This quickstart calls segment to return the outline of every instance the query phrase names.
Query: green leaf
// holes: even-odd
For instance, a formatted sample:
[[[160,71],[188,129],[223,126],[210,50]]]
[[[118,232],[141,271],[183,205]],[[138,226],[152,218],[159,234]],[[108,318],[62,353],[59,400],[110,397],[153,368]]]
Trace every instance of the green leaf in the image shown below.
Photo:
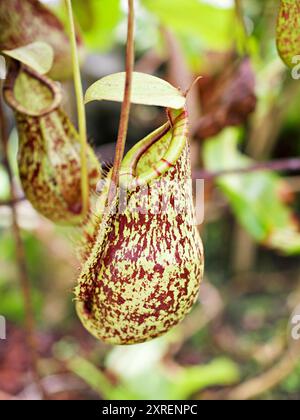
[[[8,56],[15,59],[28,66],[32,68],[39,73],[42,74],[48,73],[52,66],[54,57],[54,53],[52,47],[48,44],[44,42],[35,42],[22,47],[11,50],[4,50],[3,53]]]
[[[209,364],[192,366],[184,368],[181,373],[178,373],[177,383],[173,390],[173,395],[168,396],[171,399],[188,399],[195,393],[212,386],[231,385],[235,383],[239,380],[239,370],[237,365],[229,359],[221,357],[213,360]]]
[[[112,385],[105,374],[89,361],[79,356],[73,356],[67,363],[68,369],[71,371],[83,380],[93,389],[97,392],[103,397],[108,400],[116,400],[114,399],[128,400],[137,399],[138,395],[132,392],[126,387],[119,383],[118,385],[112,386]]]
[[[227,197],[238,220],[251,235],[258,241],[268,246],[279,250],[287,254],[296,253],[300,251],[300,235],[298,231],[298,224],[295,220],[292,210],[284,203],[280,197],[280,191],[284,184],[283,179],[275,173],[261,171],[251,173],[243,174],[220,176],[217,181],[219,186]],[[215,171],[246,167],[254,164],[255,162],[240,153],[237,147],[239,134],[239,130],[234,128],[228,128],[222,132],[219,136],[206,142],[204,148],[204,158],[205,166],[208,170]]]
[[[197,365],[189,367],[185,367],[181,366],[180,369],[172,369],[162,363],[163,358],[168,351],[170,343],[172,340],[170,333],[168,335],[152,341],[138,345],[114,348],[106,360],[106,365],[116,376],[123,385],[127,392],[137,395],[139,399],[163,399],[170,400],[190,398],[193,394],[211,386],[226,385],[233,384],[239,380],[239,371],[237,366],[230,360],[226,358],[218,358],[205,365]]]
[[[142,4],[159,19],[160,23],[170,28],[176,33],[185,37],[188,35],[199,38],[202,42],[203,46],[208,49],[223,50],[231,46],[234,39],[235,34],[234,30],[236,22],[235,14],[233,8],[218,7],[199,0],[142,0]]]
[[[276,30],[277,34],[276,40],[277,46],[278,51],[280,56],[287,66],[291,68],[297,64],[299,60],[295,61],[294,57],[299,56],[300,52],[300,0],[281,0],[280,5],[279,13]]]
[[[192,367],[182,367],[176,372],[170,372],[159,363],[153,368],[149,368],[137,375],[127,378],[126,383],[126,389],[131,391],[136,394],[139,394],[141,399],[156,399],[177,400],[189,399],[193,394],[211,386],[229,385],[237,382],[239,378],[238,368],[231,360],[220,358],[222,359],[216,359],[205,365],[196,365]],[[143,388],[140,387],[143,382]]]
[[[106,49],[111,46],[113,39],[112,32],[119,22],[122,17],[121,4],[120,0],[84,0],[86,1],[78,0],[73,0],[72,5],[75,14],[82,31],[85,44],[92,49]]]
[[[150,105],[166,107],[177,109],[183,108],[186,100],[185,96],[177,89],[165,81],[149,74],[134,72],[133,76],[131,102],[137,104]],[[85,96],[85,104],[95,100],[105,100],[122,102],[124,97],[125,77],[126,73],[122,72],[107,76],[99,80],[89,87]]]

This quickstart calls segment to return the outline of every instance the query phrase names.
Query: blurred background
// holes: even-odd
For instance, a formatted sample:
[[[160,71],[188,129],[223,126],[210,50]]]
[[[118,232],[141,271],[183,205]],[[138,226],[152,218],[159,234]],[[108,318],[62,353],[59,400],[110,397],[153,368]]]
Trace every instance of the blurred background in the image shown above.
[[[120,347],[107,345],[96,340],[85,331],[74,312],[73,291],[79,270],[74,241],[67,229],[59,228],[37,214],[26,200],[18,204],[17,209],[30,274],[40,356],[39,363],[43,384],[52,399],[291,399],[300,399],[300,350],[290,336],[291,316],[300,304],[300,251],[299,210],[300,172],[287,165],[282,171],[254,170],[218,176],[219,171],[240,169],[253,166],[259,162],[278,163],[300,155],[300,80],[294,80],[280,59],[276,49],[276,21],[280,2],[272,0],[136,0],[136,70],[158,75],[185,91],[197,76],[203,76],[189,95],[190,130],[194,178],[205,177],[205,219],[199,228],[203,240],[206,258],[205,276],[197,303],[188,317],[167,335],[145,344]],[[14,242],[11,231],[11,211],[10,206],[0,205],[0,314],[6,318],[6,340],[0,340],[0,398],[40,398],[28,370],[28,354],[25,344],[23,300],[19,285]],[[100,77],[123,70],[126,34],[126,0],[73,0],[74,11],[84,41],[86,54],[82,70],[85,89]],[[112,164],[120,112],[120,104],[95,102],[86,106],[89,139],[104,167]],[[127,149],[158,126],[166,119],[162,108],[132,106]],[[16,156],[18,140],[13,117],[7,109],[10,125],[9,153],[17,184]],[[76,111],[72,81],[64,82],[64,106],[75,123]],[[4,167],[0,165],[0,201],[9,200],[9,181]],[[66,19],[61,1],[44,1],[60,18]]]

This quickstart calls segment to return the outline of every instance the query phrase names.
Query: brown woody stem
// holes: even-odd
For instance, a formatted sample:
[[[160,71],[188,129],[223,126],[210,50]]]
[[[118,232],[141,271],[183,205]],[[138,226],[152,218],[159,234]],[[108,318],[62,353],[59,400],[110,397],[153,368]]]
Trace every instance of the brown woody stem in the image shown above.
[[[134,66],[134,0],[128,0],[128,18],[127,33],[126,56],[126,74],[124,96],[122,105],[116,149],[111,181],[108,196],[108,206],[111,204],[116,192],[119,181],[119,173],[124,153],[128,127],[129,117],[131,105],[131,97],[132,77]]]
[[[38,347],[35,335],[35,324],[31,293],[31,289],[24,246],[22,240],[17,217],[16,204],[18,200],[16,195],[12,172],[8,156],[8,134],[5,115],[4,113],[1,94],[0,96],[0,123],[3,163],[8,175],[10,186],[10,192],[11,198],[9,202],[12,216],[12,231],[15,243],[17,265],[18,265],[20,285],[24,302],[25,324],[25,332],[30,361],[30,367],[33,378],[37,388],[43,398],[47,399],[46,393],[40,381],[40,378],[38,370]]]
[[[217,171],[213,172],[201,169],[193,171],[193,179],[213,179],[221,176],[230,175],[241,175],[249,173],[264,171],[282,171],[295,172],[300,171],[300,158],[291,158],[289,159],[283,159],[266,162],[259,162],[252,165],[246,167],[227,169]]]

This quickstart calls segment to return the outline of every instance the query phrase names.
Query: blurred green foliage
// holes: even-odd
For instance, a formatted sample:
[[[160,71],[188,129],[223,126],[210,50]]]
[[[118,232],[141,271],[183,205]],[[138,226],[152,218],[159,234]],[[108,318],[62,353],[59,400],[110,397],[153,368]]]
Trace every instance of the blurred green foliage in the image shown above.
[[[236,27],[237,23],[235,16],[235,12],[233,7],[217,7],[202,1],[194,0],[184,0],[184,4],[181,0],[142,0],[142,4],[152,13],[158,18],[160,23],[169,27],[179,36],[188,37],[195,37],[201,42],[203,49],[214,49],[220,51],[230,48],[234,40],[234,31],[231,29]]]
[[[74,11],[83,34],[86,46],[93,50],[108,49],[113,44],[114,34],[113,32],[122,17],[121,2],[120,0],[85,0],[84,2],[81,0],[75,0],[72,2]]]
[[[285,188],[285,176],[270,172],[220,176],[216,182],[222,197],[208,191],[207,219],[201,229],[206,255],[206,282],[217,289],[224,308],[211,320],[206,312],[216,306],[215,300],[206,302],[207,291],[201,295],[202,306],[198,305],[181,326],[170,335],[141,345],[124,348],[105,346],[86,334],[80,326],[72,305],[74,280],[78,266],[72,250],[76,244],[68,232],[59,232],[22,208],[19,216],[30,272],[35,312],[41,329],[47,329],[50,339],[57,340],[50,355],[45,356],[47,371],[56,374],[66,369],[84,381],[99,396],[106,399],[175,399],[202,398],[202,391],[227,390],[263,373],[276,364],[288,346],[286,332],[290,312],[299,298],[299,258],[290,255],[300,253],[300,237],[297,228],[298,217],[293,209],[300,205],[297,193],[291,206],[283,199],[282,192]],[[278,118],[277,107],[283,108],[275,143],[267,155],[256,158],[269,159],[300,155],[299,98],[296,81],[284,102],[290,76],[278,58],[275,43],[276,8],[279,3],[272,0],[244,0],[243,7],[248,34],[247,45],[256,77],[258,104],[255,114],[247,126],[223,130],[218,136],[205,140],[195,152],[197,163],[212,171],[246,167],[257,161],[247,156],[248,131],[251,126],[260,124],[258,132],[269,123],[275,126]],[[211,71],[214,76],[219,68],[223,72],[229,64],[222,59],[233,50],[242,55],[245,45],[244,35],[232,6],[218,7],[212,2],[201,0],[141,0],[137,2],[136,44],[138,57],[154,48],[158,56],[168,56],[161,29],[166,27],[174,34],[194,76]],[[123,56],[126,25],[124,3],[118,0],[73,0],[74,8],[87,48],[87,52],[104,51],[110,53],[113,58]],[[19,288],[14,244],[9,227],[9,207],[2,207],[0,218],[0,315],[4,314],[10,323],[23,324],[23,302]],[[300,399],[300,364],[274,389],[262,394],[258,398]],[[237,250],[243,251],[244,243],[235,236],[237,222],[250,234],[255,252],[250,265],[243,269],[236,269],[235,262]],[[158,111],[150,124],[147,115],[138,109],[132,113],[133,127],[158,123]],[[0,200],[9,199],[9,185],[7,175],[0,163]],[[17,136],[14,129],[10,139],[10,159],[16,175]],[[158,71],[165,76],[167,67],[163,59]],[[52,368],[53,360],[62,362],[62,368]],[[114,143],[115,137],[110,133],[109,141]],[[104,122],[110,120],[105,113]]]
[[[239,378],[239,371],[237,365],[227,358],[217,358],[208,364],[188,367],[177,367],[177,369],[170,369],[161,363],[161,358],[165,351],[166,343],[163,338],[152,342],[141,345],[130,346],[130,348],[117,348],[110,353],[106,364],[112,372],[117,373],[120,381],[118,386],[113,387],[99,369],[85,359],[78,357],[72,357],[68,362],[68,367],[76,374],[107,399],[144,399],[148,400],[155,399],[188,399],[201,390],[211,386],[229,385],[237,382]]]
[[[241,223],[257,241],[265,243],[266,245],[273,246],[286,253],[296,253],[300,251],[300,235],[297,231],[297,226],[294,222],[291,210],[284,204],[280,194],[280,189],[285,186],[282,183],[282,178],[276,174],[271,172],[256,172],[246,174],[228,175],[219,177],[218,184],[228,199],[236,216]],[[228,128],[222,132],[219,136],[205,143],[204,154],[204,160],[206,168],[212,171],[226,170],[232,168],[242,169],[255,163],[255,161],[250,159],[238,151],[239,130],[234,128]]]

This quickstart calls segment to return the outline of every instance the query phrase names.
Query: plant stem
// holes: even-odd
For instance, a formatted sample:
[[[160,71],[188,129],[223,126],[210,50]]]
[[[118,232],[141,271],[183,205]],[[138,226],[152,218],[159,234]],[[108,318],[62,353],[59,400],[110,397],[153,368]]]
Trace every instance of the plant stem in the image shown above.
[[[244,382],[231,390],[227,395],[227,399],[232,400],[246,400],[253,399],[256,397],[265,393],[279,384],[289,375],[294,371],[299,364],[299,347],[295,343],[281,358],[278,363],[265,372],[256,377]]]
[[[46,393],[40,381],[40,376],[38,370],[38,347],[35,336],[35,324],[33,307],[30,288],[31,289],[26,260],[25,250],[24,248],[18,223],[16,207],[17,199],[13,179],[13,175],[9,161],[8,154],[8,135],[5,116],[2,104],[2,99],[0,94],[0,116],[1,136],[3,160],[9,179],[11,200],[9,203],[11,209],[12,219],[12,230],[15,243],[16,253],[16,257],[19,273],[20,284],[24,302],[25,324],[25,331],[26,339],[30,361],[30,367],[33,378],[37,388],[43,398],[47,399]]]
[[[248,41],[247,43],[248,37],[247,28],[245,22],[243,11],[242,2],[242,0],[235,0],[235,9],[237,18],[240,23],[241,27],[241,31],[242,41],[240,46],[242,50],[243,55],[247,55],[249,53],[248,48]]]
[[[88,209],[89,195],[89,186],[87,162],[87,128],[85,111],[82,85],[78,52],[76,38],[76,34],[71,0],[65,0],[67,10],[68,14],[68,18],[70,37],[72,57],[73,75],[76,98],[79,136],[81,147],[81,182],[82,204],[82,214],[85,215]]]
[[[129,117],[131,105],[131,99],[132,77],[134,66],[134,0],[128,0],[128,16],[127,33],[126,56],[126,74],[123,103],[122,104],[118,135],[114,162],[108,197],[108,207],[114,198],[119,181],[119,173],[124,153],[128,127]]]

